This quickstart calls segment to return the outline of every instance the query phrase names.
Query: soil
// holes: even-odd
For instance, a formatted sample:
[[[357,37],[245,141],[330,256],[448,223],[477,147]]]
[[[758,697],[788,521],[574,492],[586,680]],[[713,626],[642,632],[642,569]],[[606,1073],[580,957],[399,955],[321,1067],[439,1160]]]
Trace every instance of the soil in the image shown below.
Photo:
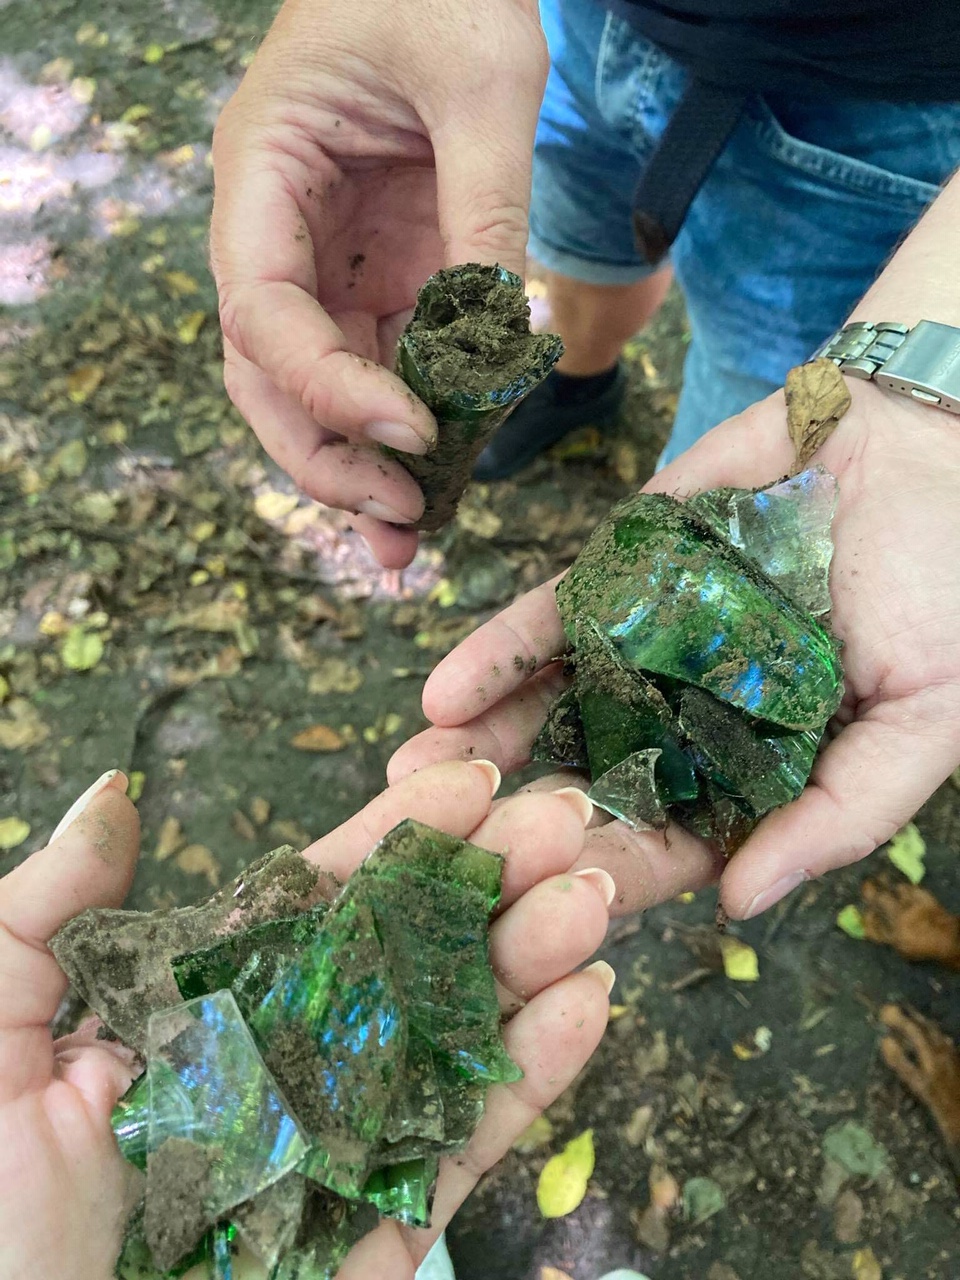
[[[517,278],[503,279],[500,268],[467,264],[437,272],[421,290],[415,314],[401,339],[400,370],[438,419],[438,441],[424,458],[392,452],[419,483],[425,495],[425,512],[416,528],[434,532],[449,523],[466,488],[476,458],[518,403],[542,380],[562,351],[556,336],[530,332],[530,308],[523,287]]]
[[[147,1159],[147,1189],[144,1220],[144,1234],[156,1265],[162,1272],[171,1269],[196,1247],[213,1218],[208,1209],[211,1199],[211,1174],[217,1155],[216,1149],[209,1149],[183,1138],[169,1138]]]

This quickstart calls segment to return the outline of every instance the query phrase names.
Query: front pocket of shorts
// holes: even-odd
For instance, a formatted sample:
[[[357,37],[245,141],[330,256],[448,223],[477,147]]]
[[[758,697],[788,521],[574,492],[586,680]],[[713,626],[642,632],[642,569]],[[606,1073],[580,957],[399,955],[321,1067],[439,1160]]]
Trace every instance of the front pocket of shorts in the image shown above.
[[[748,114],[758,145],[766,154],[787,167],[839,192],[902,207],[917,214],[923,211],[939,193],[939,187],[795,137],[785,130],[764,100],[758,99],[749,105]]]
[[[665,76],[674,67],[666,54],[636,31],[627,21],[608,11],[605,21],[597,55],[595,85],[596,104],[600,114],[609,126],[628,137],[632,144],[644,151],[649,145],[647,117],[651,106],[660,96]]]

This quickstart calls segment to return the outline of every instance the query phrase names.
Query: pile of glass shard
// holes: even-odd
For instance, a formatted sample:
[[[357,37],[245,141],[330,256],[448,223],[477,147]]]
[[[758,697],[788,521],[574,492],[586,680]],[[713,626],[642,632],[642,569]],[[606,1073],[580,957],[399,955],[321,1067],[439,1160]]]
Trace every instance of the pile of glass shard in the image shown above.
[[[480,1120],[488,1086],[522,1075],[503,1048],[495,982],[488,958],[488,919],[500,896],[502,858],[408,819],[387,835],[343,887],[287,847],[268,855],[211,899],[197,906],[164,912],[90,911],[72,921],[53,939],[53,951],[77,990],[113,1034],[142,1054],[147,1068],[116,1109],[113,1128],[123,1155],[142,1172],[142,1200],[130,1221],[116,1275],[132,1280],[179,1275],[201,1262],[214,1280],[228,1280],[241,1242],[275,1280],[322,1280],[334,1274],[351,1245],[385,1216],[410,1225],[427,1225],[440,1155],[463,1150]]]
[[[590,771],[591,800],[633,827],[665,827],[668,817],[732,854],[767,812],[798,797],[807,782],[821,738],[842,697],[843,677],[838,643],[821,619],[831,608],[828,580],[833,547],[830,530],[837,499],[836,479],[816,467],[762,491],[726,489],[705,492],[684,503],[665,495],[644,493],[620,503],[595,532],[556,591],[563,625],[571,646],[572,684],[553,705],[534,749],[534,758]]]

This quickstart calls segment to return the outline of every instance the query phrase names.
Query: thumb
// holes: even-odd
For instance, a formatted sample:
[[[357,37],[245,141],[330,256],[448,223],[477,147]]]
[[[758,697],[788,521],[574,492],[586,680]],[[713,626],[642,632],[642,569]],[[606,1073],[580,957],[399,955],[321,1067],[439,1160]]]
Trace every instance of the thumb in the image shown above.
[[[547,67],[541,34],[530,24],[512,50],[487,59],[487,71],[472,75],[468,84],[460,87],[453,111],[448,99],[442,116],[435,121],[425,118],[433,144],[437,179],[438,219],[444,246],[444,265],[451,266],[466,262],[497,263],[524,277],[534,138]]]

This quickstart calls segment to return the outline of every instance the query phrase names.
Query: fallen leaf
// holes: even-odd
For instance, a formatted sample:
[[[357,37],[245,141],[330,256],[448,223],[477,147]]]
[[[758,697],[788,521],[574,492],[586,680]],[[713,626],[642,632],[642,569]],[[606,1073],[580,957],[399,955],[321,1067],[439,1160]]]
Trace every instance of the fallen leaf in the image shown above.
[[[199,666],[191,668],[170,668],[166,675],[171,684],[179,688],[190,687],[206,679],[221,679],[234,676],[239,673],[243,665],[243,655],[236,645],[226,645]]]
[[[91,670],[100,662],[104,652],[104,641],[100,635],[88,631],[80,624],[71,627],[67,633],[60,651],[61,658],[65,666],[72,671],[81,672]]]
[[[0,850],[9,851],[21,845],[28,837],[31,831],[30,824],[20,818],[11,816],[0,820]]]
[[[75,367],[67,378],[67,389],[69,397],[74,403],[80,404],[85,402],[97,389],[103,380],[105,370],[101,364],[89,364]]]
[[[547,1162],[540,1174],[537,1190],[537,1201],[542,1216],[548,1219],[566,1216],[575,1210],[583,1201],[595,1163],[595,1153],[592,1128],[568,1142],[562,1151]]]
[[[4,703],[11,693],[11,687],[7,679],[0,673],[0,703]]]
[[[611,1004],[608,1009],[608,1019],[611,1021],[617,1021],[629,1012],[629,1005]]]
[[[117,509],[116,501],[110,494],[100,491],[92,491],[81,496],[73,505],[73,511],[80,517],[98,525],[107,525],[114,519]]]
[[[53,471],[69,479],[75,479],[80,477],[86,469],[88,458],[86,446],[82,439],[75,439],[62,446],[53,453],[50,464]]]
[[[93,101],[97,87],[97,82],[94,78],[80,76],[72,79],[69,86],[71,95],[77,103],[86,105]]]
[[[241,838],[251,842],[257,840],[257,831],[250,819],[240,810],[236,810],[231,817],[231,826],[235,833]]]
[[[123,123],[130,124],[136,124],[150,117],[153,113],[152,108],[146,104],[140,103],[134,103],[123,112],[120,118]]]
[[[834,1236],[840,1244],[854,1244],[861,1236],[864,1213],[864,1204],[856,1192],[849,1188],[838,1196],[833,1209],[833,1222]]]
[[[531,1123],[515,1140],[512,1145],[512,1149],[522,1154],[528,1154],[539,1149],[552,1141],[554,1130],[552,1123],[545,1115],[539,1115]]]
[[[486,508],[463,505],[458,511],[456,519],[459,526],[478,537],[485,539],[493,538],[501,531],[503,524],[502,518],[494,512]]]
[[[852,1119],[836,1125],[826,1132],[823,1143],[823,1152],[827,1158],[842,1166],[849,1174],[876,1179],[888,1165],[888,1159],[885,1148],[875,1140],[870,1132]]]
[[[136,804],[142,796],[146,780],[146,776],[144,772],[137,770],[130,772],[127,794],[132,803]]]
[[[142,61],[148,65],[152,65],[158,63],[164,58],[166,51],[163,45],[152,41],[144,50],[142,54]]]
[[[211,520],[207,520],[196,523],[189,531],[192,541],[199,543],[206,541],[216,533],[217,527],[216,523]]]
[[[654,1108],[648,1104],[636,1108],[624,1129],[624,1137],[631,1146],[640,1146],[651,1132],[654,1124]]]
[[[202,310],[196,310],[180,318],[176,326],[176,333],[179,341],[185,345],[190,345],[196,342],[199,333],[206,319],[206,312]]]
[[[259,796],[254,796],[250,802],[249,809],[252,820],[259,826],[264,825],[269,819],[271,811],[270,803],[264,798]]]
[[[682,1197],[684,1217],[693,1225],[701,1223],[723,1210],[726,1206],[726,1197],[720,1185],[710,1177],[697,1177],[689,1180],[684,1184]]]
[[[914,823],[909,823],[892,837],[887,848],[887,856],[894,866],[913,884],[918,884],[923,880],[925,873],[924,861],[926,850],[925,840]]]
[[[182,849],[176,856],[176,863],[181,870],[188,874],[204,875],[213,888],[218,887],[220,882],[219,867],[210,849],[202,844],[191,844]]]
[[[164,631],[171,631],[181,629],[215,633],[234,632],[239,624],[247,621],[248,609],[244,602],[235,600],[216,600],[193,608],[174,613],[164,622]]]
[[[850,937],[859,940],[865,939],[866,933],[862,912],[855,904],[848,904],[837,914],[836,921],[837,926]]]
[[[550,1266],[541,1266],[539,1276],[539,1280],[572,1280],[572,1277],[566,1272]]]
[[[154,855],[156,861],[164,861],[178,851],[185,843],[179,819],[173,816],[169,816],[163,820],[160,828],[157,845]]]
[[[169,291],[174,298],[178,298],[191,295],[199,291],[200,286],[197,280],[183,271],[175,270],[164,273],[163,278]]]
[[[793,368],[788,372],[785,384],[785,392],[789,434],[795,450],[795,470],[800,471],[829,437],[851,404],[851,394],[842,375],[832,360],[822,358]]]
[[[855,1251],[851,1265],[854,1280],[882,1280],[882,1270],[879,1262],[871,1247]]]
[[[15,697],[7,703],[5,709],[8,715],[0,720],[0,747],[9,750],[17,750],[28,751],[45,741],[51,731],[31,702],[21,697]]]
[[[254,501],[254,512],[262,519],[268,521],[279,521],[290,515],[298,505],[299,500],[298,495],[279,491],[269,490],[258,495]]]
[[[64,615],[57,611],[52,610],[44,613],[38,625],[38,629],[41,634],[53,638],[58,638],[66,633],[70,628],[70,623]]]
[[[316,724],[297,733],[291,741],[291,745],[299,750],[310,752],[334,752],[343,749],[346,744],[343,735],[329,726],[322,724]]]
[[[733,981],[751,982],[758,981],[759,971],[757,954],[749,945],[729,935],[725,935],[720,938],[720,945],[725,975]]]
[[[310,673],[307,686],[309,694],[322,695],[333,693],[349,694],[357,690],[364,683],[364,677],[360,670],[340,657],[330,657],[321,660],[317,668]]]

